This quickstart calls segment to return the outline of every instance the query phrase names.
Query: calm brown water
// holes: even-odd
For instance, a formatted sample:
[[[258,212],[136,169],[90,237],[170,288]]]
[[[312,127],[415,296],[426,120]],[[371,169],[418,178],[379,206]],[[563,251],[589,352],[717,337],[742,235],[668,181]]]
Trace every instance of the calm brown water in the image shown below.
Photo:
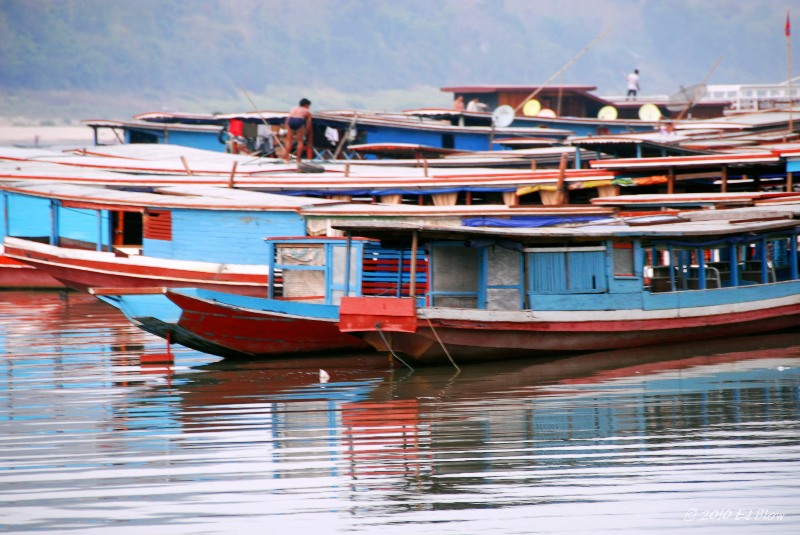
[[[134,328],[112,307],[83,294],[0,292],[0,532],[151,534],[269,533],[494,534],[565,533],[800,533],[800,334],[785,334],[688,346],[591,355],[550,362],[524,361],[450,369],[388,370],[384,358],[325,360],[329,381],[321,384],[318,362],[227,362],[193,351],[174,347],[175,365],[143,364],[140,357],[164,352],[164,342]]]

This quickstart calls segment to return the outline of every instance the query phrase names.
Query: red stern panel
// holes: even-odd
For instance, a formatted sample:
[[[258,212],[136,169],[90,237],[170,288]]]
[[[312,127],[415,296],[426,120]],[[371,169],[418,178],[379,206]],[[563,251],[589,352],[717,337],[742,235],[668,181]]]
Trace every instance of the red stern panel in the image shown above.
[[[339,315],[339,329],[343,332],[388,331],[414,333],[417,329],[417,320],[415,298],[367,297],[343,297],[340,304]]]

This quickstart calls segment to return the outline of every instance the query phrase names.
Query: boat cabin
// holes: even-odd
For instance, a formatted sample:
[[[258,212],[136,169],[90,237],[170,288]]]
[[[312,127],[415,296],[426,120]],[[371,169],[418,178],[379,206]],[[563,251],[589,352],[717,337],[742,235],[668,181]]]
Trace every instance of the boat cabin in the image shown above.
[[[798,241],[800,222],[784,218],[761,221],[689,221],[675,216],[645,223],[635,221],[605,225],[590,225],[574,228],[517,229],[395,226],[379,228],[352,223],[338,227],[351,234],[381,239],[382,245],[418,242],[429,258],[427,307],[496,310],[618,310],[636,308],[652,309],[721,304],[728,298],[725,289],[760,286],[761,296],[784,292],[777,283],[798,280]],[[697,290],[723,290],[715,294]]]
[[[413,266],[410,248],[385,248],[376,240],[327,237],[288,237],[284,238],[266,238],[267,250],[267,263],[270,273],[276,274],[268,282],[268,298],[331,305],[338,305],[344,295],[358,295],[406,297],[412,294],[411,280],[415,281],[415,288],[424,294],[427,288],[427,258],[425,254],[417,254]]]
[[[299,209],[312,204],[330,204],[336,201],[285,196],[232,189],[197,186],[174,186],[159,188],[160,194],[65,184],[15,183],[0,186],[0,206],[3,216],[0,226],[0,239],[9,236],[65,248],[114,253],[118,256],[142,255],[161,259],[227,263],[254,264],[253,251],[263,250],[262,239],[269,235],[304,235],[307,227]]]
[[[463,97],[464,103],[477,98],[492,110],[502,105],[508,105],[515,109],[520,108],[534,95],[541,105],[541,109],[548,109],[553,111],[555,116],[586,117],[596,118],[600,109],[609,104],[606,100],[590,93],[598,88],[594,86],[578,85],[534,86],[516,85],[470,85],[446,87],[440,89],[444,92],[453,93],[453,99],[459,96]]]

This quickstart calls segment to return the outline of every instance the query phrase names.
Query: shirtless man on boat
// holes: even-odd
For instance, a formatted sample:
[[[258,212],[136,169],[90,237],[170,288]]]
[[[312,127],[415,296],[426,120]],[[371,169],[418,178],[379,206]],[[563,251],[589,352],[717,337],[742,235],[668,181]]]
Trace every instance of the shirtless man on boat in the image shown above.
[[[288,164],[291,158],[291,151],[295,136],[297,139],[297,149],[296,154],[297,162],[300,163],[303,149],[308,145],[309,148],[313,147],[312,115],[310,109],[311,102],[307,98],[303,98],[299,101],[299,105],[291,110],[286,120],[287,135],[285,149],[285,160]]]

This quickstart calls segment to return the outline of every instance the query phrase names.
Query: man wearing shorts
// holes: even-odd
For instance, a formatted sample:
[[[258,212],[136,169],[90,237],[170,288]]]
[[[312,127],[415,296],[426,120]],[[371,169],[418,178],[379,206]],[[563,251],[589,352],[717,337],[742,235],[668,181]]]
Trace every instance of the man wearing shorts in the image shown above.
[[[301,155],[306,143],[309,147],[313,147],[312,115],[310,109],[311,102],[308,99],[304,98],[299,101],[299,105],[291,110],[286,120],[285,124],[287,131],[285,157],[285,161],[288,163],[291,157],[291,151],[295,136],[297,139],[297,146],[296,157],[298,164],[301,160]]]

